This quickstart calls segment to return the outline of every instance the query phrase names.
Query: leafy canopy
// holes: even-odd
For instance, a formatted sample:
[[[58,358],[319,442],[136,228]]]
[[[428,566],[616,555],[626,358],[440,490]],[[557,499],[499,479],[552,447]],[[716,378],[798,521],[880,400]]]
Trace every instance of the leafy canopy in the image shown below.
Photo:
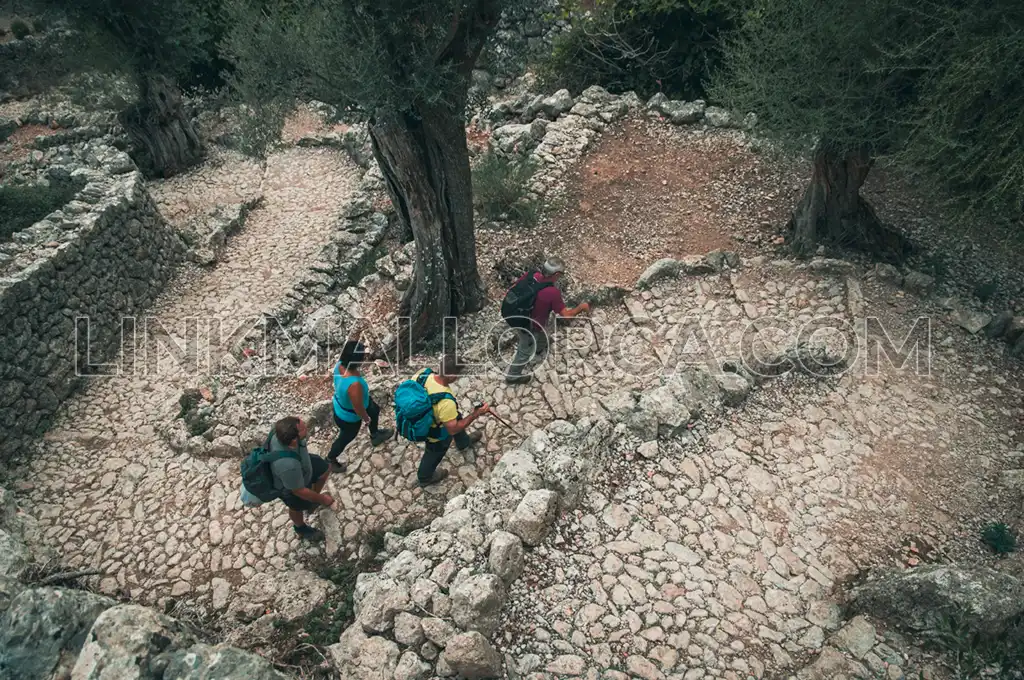
[[[376,110],[412,111],[418,106],[443,106],[461,116],[469,74],[489,30],[484,21],[512,3],[496,0],[272,0],[224,0],[228,24],[233,26],[221,46],[236,69],[231,79],[232,86],[263,120],[280,118],[297,99],[314,99],[336,106],[339,110],[369,114]]]

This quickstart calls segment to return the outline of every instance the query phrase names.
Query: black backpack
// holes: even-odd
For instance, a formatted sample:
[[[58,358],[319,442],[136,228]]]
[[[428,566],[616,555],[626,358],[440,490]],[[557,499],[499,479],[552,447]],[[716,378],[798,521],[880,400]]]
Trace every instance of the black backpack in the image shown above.
[[[290,450],[270,451],[271,440],[274,433],[270,433],[262,446],[255,447],[247,457],[241,461],[241,476],[244,489],[262,503],[270,502],[282,496],[283,490],[275,488],[271,464],[282,458],[299,459],[298,453]]]
[[[509,289],[502,303],[501,310],[502,317],[512,328],[530,328],[530,317],[536,302],[536,298],[540,291],[555,284],[548,281],[538,281],[535,277],[537,272],[528,274]]]

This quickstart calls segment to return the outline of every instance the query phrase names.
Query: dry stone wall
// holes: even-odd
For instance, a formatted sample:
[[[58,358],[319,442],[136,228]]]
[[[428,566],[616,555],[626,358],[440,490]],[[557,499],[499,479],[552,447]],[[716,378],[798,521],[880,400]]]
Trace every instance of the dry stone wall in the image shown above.
[[[32,226],[14,234],[10,242],[0,245],[0,318],[5,319],[0,334],[0,457],[7,458],[26,440],[43,432],[63,399],[81,382],[81,370],[105,360],[120,347],[122,319],[137,314],[152,302],[184,256],[184,246],[160,216],[145,187],[142,176],[126,154],[99,141],[58,149],[47,172],[50,177],[79,182],[84,185],[71,202]],[[88,319],[88,343],[85,331],[81,316]]]

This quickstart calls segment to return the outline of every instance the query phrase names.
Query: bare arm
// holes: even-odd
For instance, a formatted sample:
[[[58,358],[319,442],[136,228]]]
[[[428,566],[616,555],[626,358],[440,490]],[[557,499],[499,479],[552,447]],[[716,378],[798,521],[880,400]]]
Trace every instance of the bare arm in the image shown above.
[[[347,390],[347,394],[352,405],[353,411],[360,417],[363,422],[369,422],[370,418],[364,406],[363,402],[364,398],[362,385],[357,382],[350,385]]]
[[[476,409],[467,417],[457,420],[447,421],[444,425],[449,434],[453,436],[461,432],[480,416],[488,412],[489,408],[487,404],[484,404]]]
[[[576,307],[569,309],[565,309],[556,316],[561,318],[571,318],[590,311],[590,305],[586,301]]]

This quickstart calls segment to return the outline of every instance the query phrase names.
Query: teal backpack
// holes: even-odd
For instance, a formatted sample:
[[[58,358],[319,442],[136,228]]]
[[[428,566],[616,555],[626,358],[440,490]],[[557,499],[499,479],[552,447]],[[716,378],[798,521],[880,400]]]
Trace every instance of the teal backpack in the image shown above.
[[[433,407],[443,399],[455,400],[454,396],[449,392],[428,394],[425,384],[432,371],[428,368],[416,379],[410,379],[399,384],[395,391],[394,408],[396,423],[396,434],[412,442],[423,442],[429,437],[439,438],[439,424],[435,422]]]
[[[282,458],[300,459],[296,451],[287,450],[270,452],[271,439],[274,433],[270,433],[262,446],[255,447],[247,457],[242,460],[241,465],[242,489],[240,496],[244,506],[253,507],[277,499],[284,491],[275,487],[271,464]]]

